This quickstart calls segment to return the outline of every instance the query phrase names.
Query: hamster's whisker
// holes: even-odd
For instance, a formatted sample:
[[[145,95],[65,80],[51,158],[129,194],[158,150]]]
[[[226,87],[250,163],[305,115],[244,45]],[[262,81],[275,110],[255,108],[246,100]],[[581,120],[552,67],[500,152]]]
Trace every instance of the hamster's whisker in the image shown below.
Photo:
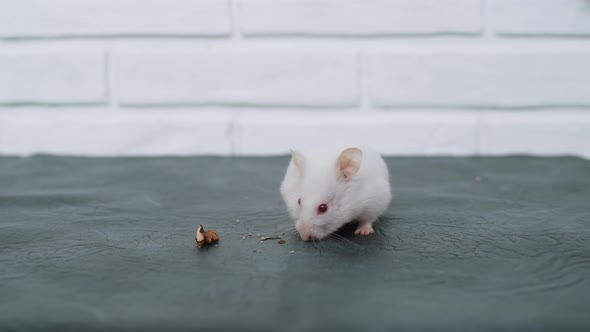
[[[348,244],[352,245],[356,247],[361,247],[360,245],[354,242],[349,239],[342,236],[334,233],[329,236],[332,240],[340,244],[342,244],[342,242],[346,242],[348,246]]]
[[[320,242],[322,241],[316,240],[318,239],[312,237],[311,240],[311,244],[316,248],[320,249],[321,252],[321,244]]]
[[[340,241],[334,238],[329,237],[325,239],[325,243],[329,244],[330,246],[338,248],[342,248],[346,247],[346,245]]]
[[[295,225],[291,224],[287,224],[289,225],[282,225],[278,227],[278,230],[283,231],[292,230],[296,230]]]
[[[323,244],[328,244],[330,246],[338,246],[338,242],[333,239],[328,237],[321,240],[322,245]]]

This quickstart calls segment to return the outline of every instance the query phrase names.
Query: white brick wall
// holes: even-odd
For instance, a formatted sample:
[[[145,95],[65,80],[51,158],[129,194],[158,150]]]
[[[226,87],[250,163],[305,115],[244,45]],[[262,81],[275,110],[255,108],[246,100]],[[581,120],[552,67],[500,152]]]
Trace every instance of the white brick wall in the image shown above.
[[[278,154],[293,146],[307,146],[336,141],[370,145],[389,155],[464,155],[522,153],[541,155],[573,154],[590,157],[590,2],[586,0],[89,0],[0,0],[0,154],[56,153],[97,155]]]
[[[121,104],[221,104],[277,105],[332,106],[358,106],[359,97],[357,71],[357,60],[354,54],[339,54],[288,52],[251,52],[246,50],[238,52],[219,52],[206,50],[201,52],[181,53],[176,52],[160,53],[115,54],[112,58],[114,78],[114,90]]]
[[[165,35],[228,35],[232,29],[229,14],[229,0],[50,0],[2,0],[0,14],[0,36],[7,38],[22,38],[29,37],[36,38],[86,36],[142,36]]]
[[[482,27],[481,6],[482,0],[376,0],[280,0],[240,0],[241,26],[245,35],[326,35],[339,36],[343,35],[356,36],[388,35],[395,34],[436,34],[453,33],[462,34],[479,33]]]
[[[546,35],[567,36],[590,36],[590,2],[587,0],[495,0],[491,2],[493,10],[493,20],[498,33],[506,35],[517,35],[542,36]]]
[[[104,54],[99,53],[44,53],[24,54],[16,53],[0,54],[0,103],[97,103],[106,101]]]
[[[374,105],[381,107],[388,106],[418,106],[513,107],[562,106],[590,105],[590,52],[557,52],[545,53],[524,51],[516,54],[507,54],[503,52],[486,51],[485,53],[469,54],[454,52],[442,52],[376,55],[369,58],[368,75],[369,94]]]

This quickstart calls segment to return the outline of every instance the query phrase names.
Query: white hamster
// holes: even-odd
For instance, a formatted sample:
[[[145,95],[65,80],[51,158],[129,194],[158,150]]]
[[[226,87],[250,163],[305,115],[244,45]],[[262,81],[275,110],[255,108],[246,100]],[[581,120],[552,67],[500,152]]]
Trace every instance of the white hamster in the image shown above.
[[[291,150],[292,157],[281,186],[280,191],[290,215],[295,222],[295,227],[304,241],[323,239],[347,223],[356,220],[360,221],[354,234],[364,236],[374,233],[372,224],[388,207],[392,198],[387,167],[381,156],[377,153],[367,148],[358,148],[352,147],[345,149],[333,149],[313,151],[303,153]]]

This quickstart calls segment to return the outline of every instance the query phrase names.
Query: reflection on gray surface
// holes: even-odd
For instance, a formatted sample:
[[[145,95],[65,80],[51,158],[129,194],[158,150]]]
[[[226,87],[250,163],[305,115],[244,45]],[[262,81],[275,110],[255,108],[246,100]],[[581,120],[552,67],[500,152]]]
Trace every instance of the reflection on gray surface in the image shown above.
[[[136,330],[187,329],[294,330],[318,328],[364,330],[429,328],[455,330],[459,327],[483,329],[528,328],[536,330],[563,328],[585,330],[590,326],[590,162],[574,158],[388,158],[394,191],[393,205],[379,223],[373,237],[355,238],[350,227],[323,243],[303,243],[292,230],[278,191],[288,158],[179,158],[93,159],[37,156],[30,158],[0,157],[0,330]],[[217,247],[197,249],[193,236],[198,224],[217,229],[222,240]],[[284,233],[285,245],[272,240],[260,243],[257,237]]]

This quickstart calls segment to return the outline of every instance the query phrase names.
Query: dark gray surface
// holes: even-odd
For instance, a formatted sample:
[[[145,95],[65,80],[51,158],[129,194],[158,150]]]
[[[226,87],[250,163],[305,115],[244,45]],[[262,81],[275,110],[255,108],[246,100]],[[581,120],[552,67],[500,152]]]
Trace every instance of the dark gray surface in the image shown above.
[[[0,330],[134,330],[189,329],[290,330],[327,328],[345,330],[476,329],[590,330],[590,162],[574,158],[388,158],[395,198],[392,206],[379,223],[376,234],[368,238],[354,238],[351,228],[339,232],[342,237],[319,244],[303,243],[292,231],[278,189],[288,158],[208,158],[94,159],[37,156],[30,158],[0,157]],[[217,229],[222,240],[218,247],[197,250],[193,235],[199,223]],[[260,243],[255,234],[272,235],[288,231],[284,246],[272,241]],[[254,237],[241,238],[250,231]]]

